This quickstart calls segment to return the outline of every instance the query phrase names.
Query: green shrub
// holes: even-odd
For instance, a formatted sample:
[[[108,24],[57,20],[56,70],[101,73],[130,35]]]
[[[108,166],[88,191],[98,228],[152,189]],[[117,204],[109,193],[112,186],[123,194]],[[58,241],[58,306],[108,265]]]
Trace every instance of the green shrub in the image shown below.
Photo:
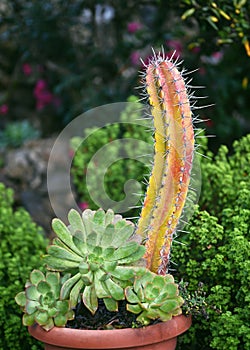
[[[148,143],[152,143],[152,137],[151,133],[146,131],[144,126],[136,124],[136,119],[140,117],[140,112],[135,112],[135,105],[131,103],[126,108],[121,114],[119,123],[114,124],[110,124],[100,129],[88,129],[84,131],[85,135],[90,135],[83,141],[77,137],[71,140],[71,147],[76,151],[74,157],[72,164],[71,172],[80,202],[87,202],[89,208],[94,210],[101,206],[105,200],[100,189],[100,176],[102,169],[99,164],[90,161],[91,159],[103,146],[108,145],[108,149],[107,159],[117,159],[106,171],[104,179],[104,188],[108,196],[114,201],[120,202],[125,198],[124,188],[124,184],[131,179],[137,180],[142,186],[136,190],[142,196],[145,192],[146,184],[143,184],[144,178],[149,174],[149,163],[146,158],[133,159],[134,144],[129,141],[124,147],[124,143],[112,144],[112,141],[130,139],[144,141]],[[135,208],[123,214],[124,217],[137,216],[141,208]],[[86,177],[87,167],[94,172],[90,179],[90,183],[86,184]],[[92,199],[91,194],[98,191],[99,204]],[[135,103],[136,98],[132,96],[127,101]],[[136,143],[137,151],[141,143]],[[112,208],[119,213],[119,208]],[[142,147],[141,154],[145,152]],[[138,196],[135,200],[139,200]],[[77,147],[82,142],[78,149]]]
[[[41,230],[32,220],[28,213],[23,208],[13,209],[13,193],[11,189],[7,189],[4,185],[0,183],[0,312],[1,316],[0,321],[0,350],[6,350],[10,349],[21,350],[31,349],[33,350],[42,349],[42,347],[30,337],[27,331],[21,324],[22,313],[16,305],[14,298],[17,292],[21,290],[29,276],[30,270],[41,265],[40,260],[40,256],[44,251],[47,243],[42,234]]]
[[[213,215],[220,217],[223,209],[226,208],[230,208],[234,207],[236,198],[240,189],[246,185],[250,188],[250,134],[242,138],[238,141],[237,139],[233,144],[233,153],[229,154],[229,149],[225,146],[221,146],[216,156],[215,156],[210,152],[205,152],[209,158],[201,161],[202,171],[202,193],[200,203],[201,207]]]
[[[249,158],[250,154],[249,135],[234,143],[234,153],[230,155],[225,147],[221,147],[216,157],[202,162],[203,178],[203,191],[201,201],[209,212],[197,209],[186,229],[189,232],[177,238],[183,245],[176,244],[173,249],[172,260],[178,264],[176,278],[189,282],[189,291],[196,291],[199,282],[203,282],[207,297],[209,320],[194,321],[191,330],[185,335],[179,339],[179,348],[203,350],[213,349],[220,350],[244,350],[250,348],[250,337],[249,333],[250,319],[250,294],[249,290],[250,280],[250,242],[249,238],[250,216],[250,188],[249,184],[250,176]],[[217,217],[210,215],[214,213]]]

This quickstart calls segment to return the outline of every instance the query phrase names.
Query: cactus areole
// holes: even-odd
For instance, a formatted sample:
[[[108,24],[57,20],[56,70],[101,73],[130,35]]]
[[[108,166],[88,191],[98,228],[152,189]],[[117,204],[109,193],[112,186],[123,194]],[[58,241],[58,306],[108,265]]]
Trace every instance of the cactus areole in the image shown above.
[[[178,64],[172,60],[155,54],[152,59],[146,67],[146,73],[143,78],[145,92],[150,104],[154,125],[154,159],[153,166],[143,206],[137,228],[137,234],[141,235],[145,241],[146,249],[145,257],[147,264],[147,268],[156,273],[164,275],[167,271],[169,262],[171,245],[176,233],[178,224],[180,221],[186,199],[190,181],[194,150],[194,134],[191,108],[186,84],[182,73],[177,69]]]

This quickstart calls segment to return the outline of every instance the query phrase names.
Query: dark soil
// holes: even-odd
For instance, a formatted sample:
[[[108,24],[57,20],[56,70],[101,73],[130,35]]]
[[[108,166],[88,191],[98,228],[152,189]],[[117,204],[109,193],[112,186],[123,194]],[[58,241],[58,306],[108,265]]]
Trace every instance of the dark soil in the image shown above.
[[[82,302],[78,304],[75,310],[75,319],[67,322],[66,326],[67,328],[82,329],[97,329],[104,330],[102,329],[127,328],[138,328],[143,326],[136,321],[137,315],[131,313],[126,310],[126,301],[120,301],[119,304],[118,312],[111,312],[107,310],[103,301],[104,300],[99,300],[99,304],[98,309],[94,315],[86,308]]]

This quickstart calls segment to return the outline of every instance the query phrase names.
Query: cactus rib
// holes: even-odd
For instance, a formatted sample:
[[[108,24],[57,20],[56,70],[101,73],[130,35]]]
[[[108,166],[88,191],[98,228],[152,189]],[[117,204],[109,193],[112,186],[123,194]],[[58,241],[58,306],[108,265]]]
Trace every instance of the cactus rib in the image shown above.
[[[154,135],[155,142],[154,149],[154,162],[140,218],[138,222],[137,230],[137,234],[141,235],[145,241],[146,249],[145,257],[147,264],[147,268],[156,273],[164,275],[167,271],[170,255],[170,250],[173,238],[184,207],[189,185],[194,151],[194,133],[192,119],[192,114],[187,89],[184,79],[178,69],[177,64],[170,59],[166,58],[162,58],[159,54],[150,61],[146,69],[145,86],[151,108],[151,112],[153,117],[155,130]]]

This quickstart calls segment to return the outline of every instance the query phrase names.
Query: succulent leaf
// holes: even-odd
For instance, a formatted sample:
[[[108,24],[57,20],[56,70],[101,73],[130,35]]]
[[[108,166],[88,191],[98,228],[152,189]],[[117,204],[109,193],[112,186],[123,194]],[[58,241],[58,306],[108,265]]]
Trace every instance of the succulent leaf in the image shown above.
[[[94,289],[93,285],[89,285],[91,286],[86,286],[82,295],[82,298],[83,302],[85,305],[89,310],[92,314],[96,314],[95,313],[98,307],[98,301],[95,288]]]
[[[107,309],[108,310],[112,312],[117,312],[118,310],[118,302],[115,300],[111,298],[104,298],[104,302]]]
[[[77,232],[79,232],[81,235],[81,240],[84,242],[86,242],[86,234],[85,227],[82,220],[81,216],[76,210],[72,209],[69,211],[68,218],[70,225],[70,230],[73,231],[73,235]],[[80,240],[80,237],[79,238]]]
[[[57,235],[58,237],[65,245],[78,254],[80,254],[79,250],[77,248],[73,242],[72,237],[69,230],[65,224],[59,219],[58,218],[54,218],[52,221],[52,227],[54,231]]]
[[[71,290],[70,295],[70,304],[71,308],[76,306],[79,300],[79,297],[80,293],[83,289],[85,285],[83,280],[81,278],[73,287]]]
[[[24,307],[26,304],[26,299],[25,292],[23,291],[21,292],[20,292],[15,296],[15,300],[18,305],[22,307]]]
[[[63,248],[56,245],[50,245],[48,248],[48,254],[56,258],[64,260],[64,259],[76,262],[81,262],[82,258],[77,254],[73,252],[68,248],[68,249]]]
[[[78,273],[77,274],[66,280],[63,284],[61,288],[60,295],[61,299],[68,299],[70,294],[70,292],[75,284],[78,282],[81,277],[81,275],[82,274]]]
[[[33,270],[30,274],[30,281],[31,283],[36,285],[41,281],[45,279],[44,276],[44,274],[39,270]]]

